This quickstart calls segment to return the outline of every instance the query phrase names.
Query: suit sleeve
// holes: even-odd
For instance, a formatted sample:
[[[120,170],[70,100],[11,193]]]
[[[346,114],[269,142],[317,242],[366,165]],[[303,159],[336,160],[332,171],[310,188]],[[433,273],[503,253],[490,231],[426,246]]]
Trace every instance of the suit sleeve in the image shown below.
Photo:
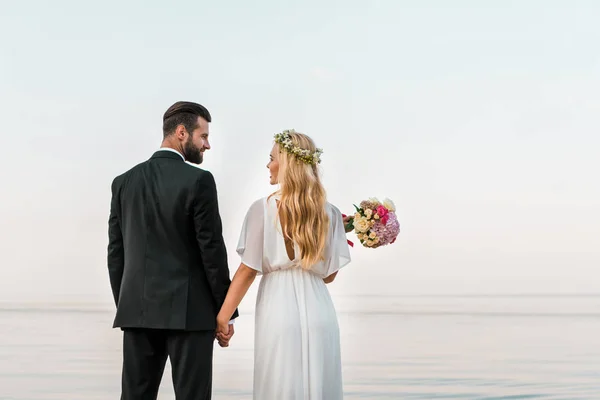
[[[110,282],[115,303],[118,303],[119,296],[124,267],[124,253],[123,238],[120,223],[120,210],[119,189],[115,178],[111,186],[111,190],[112,194],[108,227],[108,233],[109,239],[107,260]]]
[[[196,239],[199,247],[206,276],[208,281],[214,298],[218,308],[222,306],[231,282],[229,272],[226,250],[222,234],[222,224],[219,212],[217,191],[214,178],[210,172],[204,171],[198,181],[198,190],[193,210]],[[237,309],[232,317],[235,318],[239,315]]]

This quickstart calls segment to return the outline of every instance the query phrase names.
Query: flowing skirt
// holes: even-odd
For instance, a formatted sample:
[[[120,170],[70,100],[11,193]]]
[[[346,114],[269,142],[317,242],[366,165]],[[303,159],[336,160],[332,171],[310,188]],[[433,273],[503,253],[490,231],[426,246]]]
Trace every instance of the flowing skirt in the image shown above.
[[[256,307],[254,377],[254,400],[338,400],[343,398],[339,328],[335,309],[328,290],[322,279],[313,273],[295,267],[265,274],[262,278],[258,293]]]

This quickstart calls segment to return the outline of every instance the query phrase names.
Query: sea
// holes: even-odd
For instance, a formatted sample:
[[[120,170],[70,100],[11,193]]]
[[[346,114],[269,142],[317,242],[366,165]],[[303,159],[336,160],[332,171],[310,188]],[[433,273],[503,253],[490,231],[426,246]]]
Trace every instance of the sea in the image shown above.
[[[558,295],[509,294],[498,295],[334,296],[340,325],[345,399],[471,399],[488,400],[511,399],[600,399],[600,294]],[[98,400],[119,399],[122,337],[120,330],[111,328],[114,311],[110,305],[78,304],[20,304],[0,303],[0,400]],[[213,400],[252,399],[253,336],[254,332],[252,308],[242,309],[236,324],[236,333],[229,348],[216,347],[214,357]],[[174,400],[170,370],[167,364],[158,399]]]

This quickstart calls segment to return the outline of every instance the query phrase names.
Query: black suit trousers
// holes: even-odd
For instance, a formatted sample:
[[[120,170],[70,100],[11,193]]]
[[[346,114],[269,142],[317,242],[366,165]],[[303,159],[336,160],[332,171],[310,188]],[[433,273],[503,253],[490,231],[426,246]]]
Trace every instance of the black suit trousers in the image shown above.
[[[215,331],[198,331],[164,330],[140,328],[124,328],[123,333],[123,355],[122,388],[121,400],[156,400],[167,358],[169,357],[172,369],[172,379],[177,400],[210,400],[212,393],[212,365]]]

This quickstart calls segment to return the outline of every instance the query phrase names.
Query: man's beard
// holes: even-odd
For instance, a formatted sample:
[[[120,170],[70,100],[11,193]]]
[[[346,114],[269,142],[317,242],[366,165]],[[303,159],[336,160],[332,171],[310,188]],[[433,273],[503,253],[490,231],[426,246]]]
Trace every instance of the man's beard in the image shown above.
[[[185,159],[189,162],[195,164],[201,164],[203,160],[203,153],[201,149],[194,145],[190,136],[185,143],[183,149]]]

